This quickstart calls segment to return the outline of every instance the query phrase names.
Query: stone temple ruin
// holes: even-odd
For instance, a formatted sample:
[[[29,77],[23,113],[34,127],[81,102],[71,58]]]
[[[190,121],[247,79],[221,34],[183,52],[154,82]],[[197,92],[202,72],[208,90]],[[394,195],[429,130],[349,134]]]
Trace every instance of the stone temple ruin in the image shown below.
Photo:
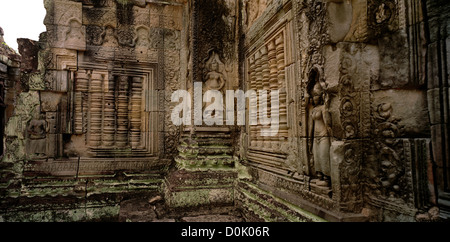
[[[195,220],[260,221],[435,221],[448,219],[450,215],[450,142],[449,136],[450,2],[446,0],[105,0],[43,0],[47,13],[44,22],[48,31],[42,33],[38,41],[18,39],[20,55],[5,45],[1,32],[0,65],[1,156],[0,167],[0,221],[190,221]],[[197,123],[179,126],[173,124],[171,116],[178,103],[171,100],[176,90],[186,90],[194,96],[194,87],[200,83],[203,91],[212,90],[223,94],[228,90],[279,90],[279,108],[267,107],[270,116],[279,115],[278,133],[262,137],[261,132],[269,127],[264,122],[228,125]],[[245,119],[256,118],[264,103],[252,96],[247,99]]]

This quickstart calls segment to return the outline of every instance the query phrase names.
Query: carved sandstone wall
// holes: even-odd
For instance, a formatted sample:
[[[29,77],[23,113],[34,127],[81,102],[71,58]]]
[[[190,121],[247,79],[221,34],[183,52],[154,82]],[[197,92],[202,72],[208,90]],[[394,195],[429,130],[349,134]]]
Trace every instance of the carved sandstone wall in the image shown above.
[[[434,162],[430,142],[436,139],[431,133],[429,118],[435,111],[429,109],[426,89],[431,80],[426,78],[427,68],[426,28],[425,5],[420,1],[368,1],[271,1],[266,5],[260,5],[264,13],[244,7],[242,23],[244,36],[243,80],[248,90],[280,89],[280,133],[275,137],[264,137],[260,135],[262,125],[248,126],[242,140],[244,152],[242,156],[252,175],[252,181],[263,190],[271,192],[310,211],[322,211],[329,220],[362,220],[385,221],[414,220],[417,212],[424,212],[436,205],[433,169]],[[244,207],[258,215],[251,207],[263,205],[257,200]],[[240,195],[242,199],[246,197],[245,188]],[[243,1],[249,6],[255,1]]]
[[[100,220],[117,218],[123,202],[130,198],[153,196],[163,197],[159,210],[182,214],[207,208],[240,212],[246,221],[432,221],[437,219],[437,206],[442,219],[448,217],[449,162],[448,149],[448,3],[444,1],[406,0],[196,0],[189,1],[126,0],[45,0],[47,29],[39,41],[19,40],[22,62],[2,54],[0,80],[6,88],[5,105],[5,151],[1,162],[0,213],[3,219],[10,221],[37,220]],[[279,91],[278,105],[267,105],[269,117],[279,116],[279,128],[265,124],[254,110],[262,111],[265,103],[251,95],[246,105],[246,126],[194,122],[199,112],[192,112],[192,124],[179,127],[171,123],[171,111],[178,103],[171,103],[172,92],[180,89],[189,91],[194,109],[196,86],[222,94],[227,90]],[[205,111],[210,103],[204,102],[198,110]]]
[[[47,28],[38,41],[23,40],[19,41],[22,57],[22,88],[7,91],[9,107],[5,136],[6,152],[1,166],[12,170],[1,179],[8,183],[2,187],[2,200],[1,209],[7,220],[15,221],[31,219],[27,214],[16,211],[33,210],[33,204],[39,204],[51,210],[55,206],[63,209],[58,215],[47,217],[45,208],[41,219],[81,220],[93,219],[97,216],[113,217],[123,196],[140,194],[146,196],[159,190],[178,143],[179,129],[170,123],[170,97],[174,90],[180,89],[185,77],[187,61],[185,8],[184,1],[167,1],[161,4],[146,3],[146,1],[91,1],[47,0],[43,2],[48,14],[43,22]],[[87,202],[89,208],[78,217],[71,213]],[[48,197],[57,197],[57,205],[45,202]],[[10,208],[10,204],[18,201],[24,206]]]

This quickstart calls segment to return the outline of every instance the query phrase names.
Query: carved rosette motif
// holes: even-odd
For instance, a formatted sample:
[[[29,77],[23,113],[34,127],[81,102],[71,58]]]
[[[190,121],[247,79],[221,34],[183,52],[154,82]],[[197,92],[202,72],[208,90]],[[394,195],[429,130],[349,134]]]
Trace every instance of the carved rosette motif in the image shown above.
[[[392,32],[397,30],[399,25],[399,20],[398,13],[399,9],[395,0],[386,0],[382,1],[374,0],[368,0],[367,7],[367,21],[369,30],[372,36],[370,37],[377,37],[384,34],[388,32]]]
[[[390,103],[381,103],[373,106],[374,122],[376,126],[374,130],[374,137],[376,137],[375,145],[377,152],[377,159],[378,163],[373,172],[377,173],[376,184],[376,189],[372,191],[372,195],[380,196],[382,197],[391,199],[393,203],[409,203],[412,198],[410,197],[411,187],[409,179],[410,175],[407,171],[410,169],[409,158],[406,154],[408,147],[408,142],[400,138],[403,134],[403,128],[400,124],[400,120],[394,116],[394,109]]]
[[[340,72],[341,75],[339,83],[340,89],[340,103],[341,124],[344,131],[344,135],[345,139],[353,139],[359,136],[359,114],[358,116],[360,110],[358,105],[359,101],[358,93],[354,86],[354,81],[352,77],[354,75],[354,71],[356,67],[355,59],[353,59],[350,54],[345,54],[341,61]]]
[[[344,47],[340,62],[339,94],[340,102],[339,111],[344,144],[343,149],[343,162],[338,166],[339,182],[339,188],[340,192],[338,204],[341,210],[351,212],[359,212],[362,205],[362,192],[360,188],[360,184],[362,180],[362,161],[364,158],[365,143],[363,127],[365,122],[370,123],[370,117],[365,117],[363,108],[366,102],[370,103],[370,95],[367,89],[361,88],[366,83],[370,83],[370,77],[364,76],[365,80],[357,80],[358,72],[361,72],[360,56],[363,47],[354,44],[350,44]],[[357,82],[360,87],[356,87]]]

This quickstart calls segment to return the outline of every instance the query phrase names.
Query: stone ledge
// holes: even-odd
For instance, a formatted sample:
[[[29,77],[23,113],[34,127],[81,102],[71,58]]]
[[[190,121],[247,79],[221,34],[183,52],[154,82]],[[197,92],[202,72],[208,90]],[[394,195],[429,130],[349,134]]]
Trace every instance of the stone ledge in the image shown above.
[[[123,200],[136,197],[153,196],[161,193],[162,178],[157,179],[153,177],[131,177],[125,178],[105,176],[87,179],[83,178],[78,179],[60,178],[53,177],[53,178],[24,179],[21,188],[14,194],[10,192],[1,198],[0,207],[0,215],[5,221],[36,222],[103,221],[116,221],[118,217],[120,204]]]
[[[292,194],[270,186],[262,184],[253,184],[254,187],[269,194],[272,196],[284,201],[283,204],[291,204],[297,207],[302,210],[308,214],[314,214],[321,218],[325,219],[326,221],[337,222],[363,222],[368,221],[368,217],[361,214],[355,214],[334,212],[324,209],[301,198],[300,196]]]
[[[171,208],[187,208],[211,206],[230,206],[234,204],[234,183],[237,178],[237,173],[232,171],[191,171],[182,170],[170,173],[166,179],[165,186],[166,203]]]
[[[247,211],[243,214],[249,214],[254,218],[246,218],[250,221],[254,220],[258,221],[275,222],[323,222],[326,220],[314,215],[307,211],[282,199],[263,189],[249,182],[240,182],[237,186],[236,193],[238,203],[241,209]]]

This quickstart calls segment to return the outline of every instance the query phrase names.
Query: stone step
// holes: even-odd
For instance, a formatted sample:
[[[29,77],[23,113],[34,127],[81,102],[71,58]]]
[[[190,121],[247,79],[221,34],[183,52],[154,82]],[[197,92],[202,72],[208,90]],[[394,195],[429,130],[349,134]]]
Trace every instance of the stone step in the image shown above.
[[[221,206],[212,208],[184,209],[172,209],[167,207],[164,200],[160,195],[152,198],[135,198],[120,202],[120,208],[118,220],[120,222],[244,222],[244,219],[234,206]]]
[[[159,219],[156,210],[156,206],[150,204],[148,201],[140,199],[135,199],[131,200],[125,201],[120,204],[119,222],[149,222],[154,221]]]
[[[190,217],[185,217],[181,218],[180,222],[208,222],[206,223],[215,222],[224,222],[229,223],[240,222],[244,222],[244,219],[241,217],[234,216],[230,215],[206,215],[202,216]]]

